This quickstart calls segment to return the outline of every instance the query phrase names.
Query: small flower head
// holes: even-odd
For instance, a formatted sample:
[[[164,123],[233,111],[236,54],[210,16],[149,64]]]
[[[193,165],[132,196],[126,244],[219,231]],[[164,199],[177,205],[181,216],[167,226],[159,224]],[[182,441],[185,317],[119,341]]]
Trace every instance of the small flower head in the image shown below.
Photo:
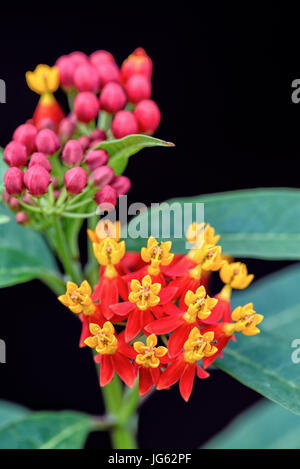
[[[108,219],[106,220],[100,220],[97,225],[95,231],[88,229],[88,235],[90,239],[93,243],[99,243],[104,239],[108,237],[109,238],[113,238],[116,242],[119,241],[120,237],[120,223],[121,222],[117,221],[114,223]]]
[[[128,135],[138,133],[138,123],[135,116],[132,112],[125,110],[117,112],[112,122],[111,129],[113,134],[115,138],[122,138]]]
[[[235,331],[240,332],[247,336],[251,336],[260,333],[260,330],[256,326],[263,320],[264,316],[256,313],[253,309],[253,303],[249,303],[244,306],[237,306],[232,313],[232,318],[234,322],[235,320],[234,329]]]
[[[138,365],[148,368],[158,368],[160,364],[160,358],[166,355],[168,351],[167,347],[161,346],[157,346],[157,336],[154,334],[152,334],[147,337],[146,341],[146,345],[142,342],[138,341],[133,344],[134,348],[138,355],[137,355],[135,360]]]
[[[119,263],[123,257],[125,253],[125,241],[118,242],[114,238],[106,237],[100,242],[93,243],[93,250],[96,257],[100,265],[110,267],[111,272],[115,277],[116,272],[111,267]]]
[[[40,95],[47,92],[55,92],[59,85],[59,72],[58,67],[55,66],[51,67],[47,65],[41,64],[36,67],[36,69],[32,72],[26,72],[26,80],[29,88]]]
[[[187,362],[192,364],[198,361],[204,357],[208,357],[213,355],[218,351],[217,346],[213,345],[214,337],[214,332],[210,331],[205,333],[201,336],[201,331],[195,326],[190,333],[188,339],[184,345],[184,360]]]
[[[150,237],[147,243],[147,247],[143,247],[141,250],[141,256],[143,261],[147,263],[149,262],[151,263],[148,269],[149,275],[158,275],[160,271],[160,265],[166,266],[171,263],[175,255],[169,252],[172,246],[172,242],[168,241],[167,242],[163,242],[159,245],[158,241],[154,237]]]
[[[129,56],[123,63],[121,69],[121,73],[122,81],[125,83],[131,76],[136,74],[140,74],[146,77],[150,80],[152,75],[153,64],[152,61],[143,48],[139,47],[131,54]]]
[[[87,281],[83,281],[80,286],[79,286],[73,282],[67,282],[67,290],[65,294],[58,297],[59,301],[70,309],[73,313],[78,314],[82,313],[87,316],[92,315],[95,310],[95,306],[91,298],[92,291],[91,287]]]
[[[149,99],[144,99],[138,103],[134,111],[134,115],[138,123],[139,132],[151,135],[156,131],[160,123],[161,118],[161,114],[159,109],[157,105],[153,100]]]
[[[89,328],[92,335],[93,336],[89,337],[84,341],[87,346],[96,350],[99,354],[104,355],[110,355],[114,354],[117,350],[118,346],[118,340],[115,335],[115,331],[114,327],[111,322],[108,321],[104,323],[102,329],[98,324],[90,323]]]
[[[187,240],[191,243],[195,243],[195,247],[200,247],[204,243],[211,245],[216,245],[220,238],[220,235],[215,235],[215,229],[208,224],[202,223],[198,224],[194,221],[188,228],[186,235]]]
[[[188,308],[186,312],[183,317],[187,323],[194,323],[197,319],[207,319],[210,315],[212,310],[216,305],[218,301],[217,299],[209,297],[206,293],[205,286],[200,286],[195,293],[190,290],[186,292],[185,299],[185,303]]]
[[[154,307],[158,305],[160,301],[160,297],[158,295],[161,289],[161,283],[152,283],[150,275],[147,275],[143,278],[141,283],[136,279],[132,280],[130,285],[131,291],[128,298],[130,302],[135,303],[140,310],[144,311],[151,307]]]
[[[252,281],[255,275],[251,274],[249,276],[246,265],[240,262],[228,263],[227,261],[222,267],[220,271],[220,275],[221,279],[224,283],[229,285],[233,288],[238,289],[243,289],[247,287]]]
[[[225,262],[222,257],[222,250],[221,246],[216,246],[204,243],[201,247],[197,248],[192,248],[187,256],[197,264],[200,265],[203,270],[210,271],[217,271],[222,267]]]

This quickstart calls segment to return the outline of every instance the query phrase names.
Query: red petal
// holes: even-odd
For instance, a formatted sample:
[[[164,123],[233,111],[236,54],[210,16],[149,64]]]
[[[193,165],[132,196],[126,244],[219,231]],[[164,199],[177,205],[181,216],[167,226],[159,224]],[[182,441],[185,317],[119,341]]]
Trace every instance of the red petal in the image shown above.
[[[117,281],[118,285],[118,288],[119,294],[123,301],[127,301],[128,299],[129,291],[128,284],[122,279],[124,278],[118,277]]]
[[[187,364],[180,380],[179,386],[180,392],[183,398],[186,402],[189,400],[193,388],[194,378],[195,378],[196,366],[195,364]]]
[[[161,334],[163,334],[168,333],[173,331],[181,325],[183,324],[184,320],[183,320],[181,315],[173,315],[175,316],[171,316],[156,320],[146,326],[145,329],[148,333]]]
[[[178,327],[170,336],[168,343],[168,349],[170,357],[174,357],[179,354],[182,350],[185,342],[188,338],[189,334],[191,330],[194,326],[194,324],[189,324],[185,322],[185,323]]]
[[[160,301],[159,305],[165,305],[165,304],[170,302],[174,299],[178,289],[177,287],[172,287],[168,286],[168,287],[162,289],[158,296],[160,297]]]
[[[120,377],[128,387],[133,387],[135,382],[136,377],[133,366],[129,359],[124,356],[121,353],[117,352],[112,356],[112,361],[116,371]]]
[[[86,346],[84,342],[86,338],[90,336],[91,335],[89,329],[89,322],[86,317],[83,314],[79,316],[82,322],[82,327],[80,339],[79,343],[79,347],[81,347],[81,348]]]
[[[125,331],[125,341],[128,342],[135,338],[140,331],[141,329],[141,314],[143,314],[136,306],[133,310],[129,315],[126,326]]]
[[[122,331],[118,336],[118,351],[125,356],[131,359],[135,360],[137,353],[132,346],[131,346],[125,342],[125,331]]]
[[[115,304],[111,304],[109,308],[111,309],[113,313],[119,316],[126,317],[135,307],[134,303],[132,303],[127,301],[125,302]]]
[[[198,364],[196,368],[197,374],[197,376],[201,379],[205,379],[209,377],[210,375],[209,373],[204,370],[203,370]]]
[[[157,389],[166,389],[168,388],[177,382],[180,378],[181,377],[186,365],[184,361],[180,355],[174,362],[170,364],[162,374],[159,380],[157,387]]]
[[[124,269],[128,272],[135,271],[145,266],[144,262],[141,258],[140,253],[127,251],[124,256],[120,263]]]
[[[100,368],[100,386],[104,386],[108,384],[112,379],[114,375],[114,369],[112,361],[112,355],[102,355],[102,358]]]
[[[175,277],[182,276],[196,265],[195,262],[190,259],[186,256],[185,256],[179,260],[175,265],[173,265],[168,269],[166,269],[165,273],[170,277]]]
[[[100,303],[101,311],[104,316],[108,320],[112,318],[113,314],[109,306],[118,302],[119,297],[118,288],[118,277],[111,279],[107,277],[103,276],[100,281],[92,297],[94,300],[96,295]]]
[[[142,329],[146,328],[147,325],[153,322],[154,318],[153,315],[150,310],[147,310],[141,313],[141,323]]]
[[[210,316],[206,319],[205,320],[201,320],[201,323],[206,324],[214,324],[218,322],[220,320],[227,322],[231,322],[231,309],[230,302],[221,298],[217,295],[216,294],[215,298],[218,299],[218,303],[216,305],[213,309]],[[226,319],[223,318],[225,317]]]
[[[142,367],[140,367],[139,372],[139,394],[142,396],[149,392],[153,385],[154,384],[152,378],[151,374],[149,369]]]
[[[151,368],[150,371],[152,378],[153,383],[154,383],[156,386],[160,378],[161,374],[160,368],[159,367],[157,368]]]

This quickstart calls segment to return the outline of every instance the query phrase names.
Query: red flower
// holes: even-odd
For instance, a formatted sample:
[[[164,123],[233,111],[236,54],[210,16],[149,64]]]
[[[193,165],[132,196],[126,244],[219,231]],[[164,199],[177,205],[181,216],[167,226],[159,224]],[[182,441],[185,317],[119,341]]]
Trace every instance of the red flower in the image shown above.
[[[125,344],[121,334],[117,337],[115,333],[115,329],[111,322],[108,321],[104,323],[103,328],[96,324],[91,323],[89,327],[92,335],[85,340],[85,344],[96,350],[100,354],[95,356],[95,362],[100,364],[100,385],[103,386],[107,385],[112,379],[116,370],[117,373],[127,386],[132,387],[134,386],[136,375],[133,365],[127,357],[127,350],[128,346]]]

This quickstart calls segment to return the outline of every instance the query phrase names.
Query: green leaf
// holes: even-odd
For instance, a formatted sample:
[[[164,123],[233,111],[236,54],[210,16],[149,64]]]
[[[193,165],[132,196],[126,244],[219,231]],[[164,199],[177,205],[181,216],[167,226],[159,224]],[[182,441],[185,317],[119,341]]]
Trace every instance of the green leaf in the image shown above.
[[[153,147],[157,146],[172,147],[175,145],[173,143],[165,141],[146,135],[133,134],[120,139],[104,141],[98,145],[93,149],[102,149],[108,152],[110,157],[109,166],[111,166],[117,176],[121,175],[124,171],[127,165],[129,157],[135,154],[145,147]]]
[[[299,437],[300,429],[300,417],[273,403],[264,400],[250,407],[250,409],[240,415],[227,427],[204,446],[205,449],[300,449],[300,441]]]
[[[251,257],[265,259],[300,259],[300,190],[294,189],[255,189],[196,196],[191,198],[172,199],[166,202],[170,205],[176,203],[181,207],[186,203],[191,204],[195,213],[196,203],[204,203],[204,220],[212,225],[221,236],[220,243],[223,247],[223,251],[236,257]],[[161,211],[157,208],[143,212],[132,220],[128,226],[129,232],[138,222],[146,224],[151,227],[150,221],[156,225],[161,218]],[[185,253],[186,249],[184,236],[174,237],[174,217],[171,216],[169,239],[173,241],[172,252]],[[126,243],[128,249],[137,251],[146,244],[144,238],[133,239],[129,237]],[[178,230],[181,221],[182,231],[186,228],[181,217],[175,226]],[[168,215],[168,210],[164,214],[165,220]]]
[[[255,310],[266,317],[260,326],[261,333],[252,337],[244,337],[241,333],[237,334],[237,343],[231,341],[224,353],[224,359],[219,359],[215,362],[216,366],[234,377],[247,386],[255,390],[271,400],[300,415],[300,364],[293,363],[292,354],[296,354],[300,344],[300,266],[299,263],[268,276],[241,292],[233,294],[232,301],[233,308],[239,305],[243,305],[249,302],[253,302]],[[299,339],[299,345],[292,345],[295,339]]]
[[[71,411],[62,411],[60,412],[32,412],[21,415],[12,420],[0,425],[0,449],[77,449],[83,447],[87,436],[92,428],[92,419],[87,415]]]
[[[6,426],[11,423],[17,421],[29,412],[28,409],[25,408],[17,404],[2,400],[0,400],[0,431]]]
[[[5,224],[9,222],[10,221],[10,217],[6,215],[0,215],[0,224]]]
[[[28,281],[35,278],[46,279],[55,279],[59,278],[59,274],[56,262],[48,246],[41,235],[27,227],[25,228],[17,224],[11,217],[10,223],[0,224],[0,287],[5,287]],[[0,204],[0,217],[9,217],[11,213],[3,204]]]

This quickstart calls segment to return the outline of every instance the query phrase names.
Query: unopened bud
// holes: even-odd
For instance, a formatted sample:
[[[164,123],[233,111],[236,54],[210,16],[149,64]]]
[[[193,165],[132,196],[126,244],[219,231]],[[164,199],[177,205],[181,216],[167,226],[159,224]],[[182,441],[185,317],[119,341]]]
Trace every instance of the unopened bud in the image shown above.
[[[99,128],[97,128],[93,130],[93,131],[90,135],[90,140],[93,141],[95,140],[100,141],[98,140],[105,141],[107,138],[107,136],[105,131]]]
[[[151,81],[145,76],[141,74],[135,74],[130,77],[126,83],[125,88],[128,98],[130,102],[135,104],[145,99],[150,99],[152,91]]]
[[[113,82],[109,82],[111,83],[106,84],[103,89],[100,96],[100,108],[105,111],[109,113],[115,113],[121,110],[125,107],[127,100],[126,95],[123,89],[120,84]]]
[[[120,196],[127,194],[131,187],[131,182],[129,178],[125,176],[121,175],[121,176],[116,177],[114,181],[113,181],[111,185],[116,191],[119,197]]]
[[[46,117],[42,119],[41,120],[38,124],[38,130],[49,129],[53,131],[55,131],[56,126],[54,122],[51,118],[47,117]]]
[[[11,196],[9,194],[5,188],[2,193],[2,199],[4,203],[8,204]]]
[[[93,150],[87,153],[85,160],[86,165],[90,171],[94,171],[95,169],[104,165],[108,162],[109,157],[108,153],[104,150],[103,149],[99,149],[97,150]]]
[[[77,67],[83,64],[88,63],[89,60],[87,55],[84,53],[80,51],[75,51],[71,53],[68,56],[73,62],[75,65]]]
[[[61,140],[63,141],[67,140],[72,137],[76,127],[76,125],[72,120],[67,117],[63,119],[62,120],[59,125],[59,135]]]
[[[83,151],[81,146],[79,142],[75,140],[69,140],[66,144],[63,150],[62,155],[62,159],[65,163],[66,165],[71,166],[79,165],[82,161],[83,157]]]
[[[146,134],[151,135],[156,131],[159,125],[161,118],[161,114],[159,109],[156,103],[150,99],[146,99],[139,102],[136,107],[134,111],[134,115],[138,123],[139,131]]]
[[[100,81],[100,85],[102,89],[107,83],[112,82],[120,82],[120,71],[118,67],[115,63],[111,62],[104,62],[102,63],[95,63],[94,66],[96,67]]]
[[[22,198],[23,202],[27,204],[28,205],[37,205],[36,201],[33,198],[30,194],[29,192],[25,192],[25,193]]]
[[[110,52],[103,50],[97,50],[90,55],[90,62],[94,65],[100,65],[108,62],[115,63],[114,57],[113,56]]]
[[[74,194],[78,194],[82,192],[82,191],[86,186],[88,182],[88,175],[86,171],[82,168],[80,167],[76,167],[69,170],[65,173],[64,180],[65,185],[69,193]]]
[[[137,74],[141,74],[145,76],[150,80],[151,79],[153,66],[152,61],[143,48],[137,48],[123,63],[121,67],[121,77],[124,84],[132,75]]]
[[[20,169],[16,167],[12,167],[7,170],[4,175],[4,180],[5,188],[8,194],[13,195],[18,195],[22,193],[24,189],[24,174]]]
[[[87,123],[96,118],[98,114],[99,110],[99,102],[97,97],[93,93],[89,92],[80,92],[76,97],[74,101],[74,110],[75,114],[79,121]]]
[[[51,164],[47,158],[44,153],[38,152],[36,152],[32,154],[28,167],[29,168],[34,167],[32,166],[38,165],[42,166],[49,172],[51,172],[52,166],[51,168]]]
[[[50,175],[48,171],[44,167],[40,165],[34,165],[26,171],[24,178],[25,185],[29,191],[31,195],[36,196],[41,196],[45,194],[51,181]]]
[[[111,183],[114,179],[115,177],[114,172],[112,168],[108,166],[103,166],[96,168],[91,174],[91,179],[94,183],[95,187],[102,188],[106,185]]]
[[[89,137],[85,136],[80,136],[82,137],[79,137],[78,141],[84,153],[87,149],[88,149],[90,144],[90,140]]]
[[[38,151],[43,153],[47,155],[51,155],[58,151],[60,147],[60,143],[56,133],[49,129],[40,130],[36,138],[36,144]]]
[[[4,152],[4,161],[10,166],[20,167],[24,167],[27,163],[28,158],[27,154],[27,150],[25,145],[21,143],[16,141],[12,141],[5,147]]]
[[[16,211],[20,210],[21,206],[18,199],[14,197],[10,197],[9,202],[8,204],[11,209],[11,210]]]
[[[75,70],[74,77],[74,83],[79,92],[83,92],[87,91],[96,93],[99,89],[100,85],[100,80],[97,71],[93,65],[87,63],[81,65]]]
[[[95,194],[94,199],[97,204],[102,211],[109,210],[113,209],[116,205],[118,197],[116,190],[109,185],[107,185],[104,187],[99,191]]]
[[[29,223],[30,219],[27,213],[25,212],[18,212],[16,215],[16,222],[21,225],[25,225]]]
[[[28,123],[18,126],[13,135],[13,140],[23,144],[27,149],[27,154],[29,155],[34,152],[36,148],[36,144],[35,140],[38,132],[35,126],[31,124]]]
[[[126,136],[132,134],[136,134],[138,131],[138,124],[136,119],[134,115],[129,111],[119,111],[115,116],[112,122],[111,129],[114,137],[118,139]]]
[[[61,57],[57,60],[56,65],[58,67],[59,73],[59,77],[61,86],[67,89],[70,89],[74,84],[74,74],[76,67],[74,60],[69,56],[66,56],[66,55]]]

